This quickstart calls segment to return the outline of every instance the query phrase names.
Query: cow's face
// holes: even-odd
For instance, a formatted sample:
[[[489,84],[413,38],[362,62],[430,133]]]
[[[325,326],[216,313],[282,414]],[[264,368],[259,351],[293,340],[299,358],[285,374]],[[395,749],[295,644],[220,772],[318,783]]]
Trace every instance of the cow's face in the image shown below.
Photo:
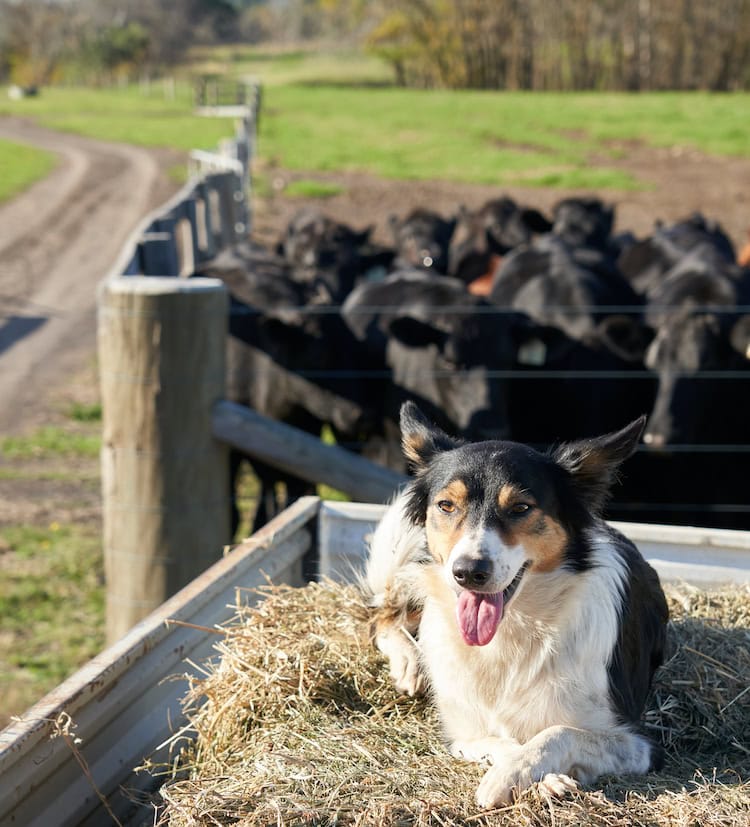
[[[441,273],[447,272],[448,258],[448,248],[455,224],[454,220],[446,220],[436,213],[426,210],[416,210],[403,220],[399,220],[396,216],[391,216],[390,225],[400,265],[434,270]]]
[[[712,432],[720,432],[720,400],[725,397],[729,380],[710,377],[709,372],[725,369],[729,366],[729,350],[718,317],[712,314],[700,315],[685,315],[669,321],[660,328],[646,353],[646,366],[656,373],[658,385],[655,403],[644,434],[644,442],[654,448],[675,444],[722,441]]]

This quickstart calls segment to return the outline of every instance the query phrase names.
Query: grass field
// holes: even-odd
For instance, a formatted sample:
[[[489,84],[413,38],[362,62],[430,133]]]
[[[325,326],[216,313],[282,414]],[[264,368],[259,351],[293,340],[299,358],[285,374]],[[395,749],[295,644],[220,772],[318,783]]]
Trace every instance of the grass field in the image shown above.
[[[637,94],[480,92],[476,91],[406,90],[389,85],[389,70],[377,60],[348,52],[320,53],[256,50],[235,46],[193,54],[193,62],[180,73],[177,80],[114,89],[46,88],[39,97],[12,102],[0,96],[0,115],[20,112],[51,128],[71,131],[100,139],[185,150],[210,147],[233,132],[233,121],[195,116],[190,77],[202,73],[222,74],[233,79],[255,77],[264,87],[258,156],[290,170],[315,172],[337,170],[363,171],[389,178],[457,180],[483,184],[633,189],[644,185],[618,169],[586,163],[591,154],[614,158],[626,151],[628,142],[689,146],[713,154],[750,156],[750,145],[746,125],[750,120],[750,94],[666,93]]]

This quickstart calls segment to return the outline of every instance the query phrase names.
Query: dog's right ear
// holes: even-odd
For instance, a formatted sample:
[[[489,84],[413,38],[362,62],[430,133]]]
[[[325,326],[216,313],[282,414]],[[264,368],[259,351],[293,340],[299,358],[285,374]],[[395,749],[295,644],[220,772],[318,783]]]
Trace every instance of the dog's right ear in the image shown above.
[[[448,435],[428,421],[422,412],[413,401],[407,401],[402,404],[400,411],[400,424],[403,453],[414,470],[422,469],[438,453],[458,447],[461,443]]]

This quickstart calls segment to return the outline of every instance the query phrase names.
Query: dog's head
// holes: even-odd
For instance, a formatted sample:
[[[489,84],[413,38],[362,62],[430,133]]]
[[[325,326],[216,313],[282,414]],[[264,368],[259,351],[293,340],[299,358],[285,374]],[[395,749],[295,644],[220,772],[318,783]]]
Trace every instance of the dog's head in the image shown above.
[[[407,514],[414,523],[424,526],[430,554],[441,567],[447,581],[457,594],[457,617],[464,640],[471,645],[486,645],[493,637],[507,605],[523,582],[525,573],[549,573],[557,569],[584,570],[589,564],[585,532],[599,515],[619,466],[634,450],[646,420],[644,416],[616,433],[564,445],[547,455],[526,446],[508,441],[461,443],[430,424],[414,403],[406,402],[401,409],[402,448],[416,475],[408,493]]]

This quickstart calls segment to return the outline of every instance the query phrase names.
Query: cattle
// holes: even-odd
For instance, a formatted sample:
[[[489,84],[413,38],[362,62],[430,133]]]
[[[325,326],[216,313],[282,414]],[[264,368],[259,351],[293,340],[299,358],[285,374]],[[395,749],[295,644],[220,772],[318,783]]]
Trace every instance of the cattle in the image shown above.
[[[463,206],[459,209],[448,252],[448,274],[460,279],[467,283],[471,283],[494,271],[500,257],[516,247],[530,242],[535,235],[551,231],[552,224],[542,213],[534,209],[521,207],[511,198],[503,196],[486,201],[479,209],[472,211]]]
[[[396,256],[393,262],[393,270],[417,268],[435,271],[441,274],[446,274],[448,263],[448,249],[455,225],[455,219],[446,219],[436,211],[424,208],[417,208],[408,213],[405,217],[401,218],[394,214],[390,215],[388,222],[396,252]]]
[[[379,283],[362,284],[353,291],[342,307],[342,316],[367,352],[367,370],[383,379],[372,383],[372,404],[380,404],[383,427],[378,447],[382,451],[379,458],[393,468],[403,470],[403,458],[400,451],[398,426],[400,406],[407,399],[415,399],[432,420],[451,433],[471,439],[505,438],[509,436],[505,385],[516,354],[512,336],[517,314],[497,314],[482,298],[471,295],[460,280],[416,270],[395,272]],[[375,455],[370,445],[366,454]]]
[[[227,399],[319,436],[325,423],[343,440],[357,441],[370,427],[372,417],[362,406],[358,392],[360,385],[352,376],[357,363],[357,342],[344,324],[324,287],[294,278],[294,270],[287,262],[256,244],[244,242],[228,249],[202,266],[198,275],[220,278],[230,292],[229,338],[227,352]],[[298,496],[313,491],[309,484],[252,460],[251,464],[261,483],[261,493],[254,523],[255,529]],[[243,457],[235,451],[231,458],[233,485]],[[238,514],[234,511],[232,525],[236,528]],[[279,492],[278,482],[284,482],[283,491]]]
[[[701,258],[699,247],[684,258],[652,292],[652,303],[647,310],[647,317],[656,333],[646,353],[644,362],[657,381],[655,400],[643,435],[647,449],[635,457],[634,479],[643,502],[647,503],[647,517],[654,521],[750,529],[750,513],[745,494],[748,456],[744,451],[750,440],[750,316],[742,310],[750,301],[750,273],[726,263],[714,271],[701,270],[698,264],[714,257]]]
[[[651,236],[635,243],[623,250],[617,262],[619,270],[639,293],[645,294],[657,287],[665,273],[683,260],[685,256],[700,247],[712,249],[715,262],[735,263],[735,252],[731,240],[719,224],[708,220],[700,213],[693,214],[669,226],[658,221]]]
[[[492,303],[517,310],[527,314],[540,324],[555,326],[571,337],[581,340],[594,331],[599,323],[616,308],[625,308],[638,315],[644,301],[621,276],[607,254],[590,248],[574,248],[557,236],[550,234],[536,239],[533,243],[519,247],[506,255],[494,278],[488,298]]]
[[[280,244],[278,255],[247,241],[211,263],[202,272],[223,278],[232,295],[229,395],[232,399],[315,434],[328,423],[340,443],[399,470],[405,470],[399,445],[398,414],[402,402],[412,398],[443,429],[465,439],[509,438],[543,447],[617,429],[645,412],[649,415],[644,444],[628,463],[607,515],[612,518],[750,528],[750,507],[742,501],[750,404],[750,295],[750,272],[737,264],[731,243],[719,226],[697,214],[670,226],[658,225],[649,240],[625,242],[612,236],[613,210],[595,199],[566,199],[555,207],[551,223],[540,214],[525,225],[524,211],[509,199],[497,198],[473,213],[461,209],[455,223],[429,210],[416,210],[392,226],[403,230],[401,257],[437,242],[433,255],[412,256],[416,266],[400,267],[379,281],[358,272],[349,280],[330,275],[372,247],[367,233],[358,239],[318,213],[302,212],[287,230],[288,250]],[[489,249],[503,252],[488,296],[475,295],[471,280]],[[260,465],[264,492],[273,491],[281,475]],[[291,497],[310,491],[308,484],[287,477],[286,488]],[[269,497],[258,514],[270,516],[284,504]],[[440,274],[441,260],[454,275]]]
[[[614,207],[594,197],[570,197],[558,201],[553,208],[553,220],[552,233],[564,241],[572,248],[589,247],[601,250],[607,250],[610,243],[615,217]]]
[[[372,277],[374,271],[382,275],[390,269],[395,253],[394,249],[374,243],[371,239],[373,226],[362,230],[355,230],[348,225],[334,220],[316,208],[308,207],[295,212],[277,245],[276,252],[294,267],[295,278],[313,281],[324,281],[334,301],[342,302],[360,278]]]

